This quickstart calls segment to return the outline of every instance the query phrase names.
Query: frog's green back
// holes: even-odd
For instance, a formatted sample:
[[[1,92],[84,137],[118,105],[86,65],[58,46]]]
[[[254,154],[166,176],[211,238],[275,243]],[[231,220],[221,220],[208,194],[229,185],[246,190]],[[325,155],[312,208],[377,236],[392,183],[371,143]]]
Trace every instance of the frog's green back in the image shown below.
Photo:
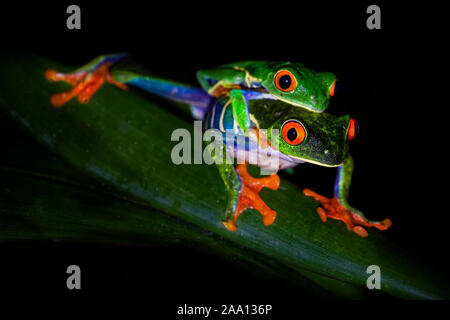
[[[334,93],[336,78],[334,74],[327,72],[317,72],[306,67],[302,63],[279,61],[259,61],[249,60],[227,64],[221,67],[244,72],[244,76],[239,78],[245,81],[239,85],[256,88],[258,87],[263,88],[271,94],[284,102],[316,112],[323,112],[328,107],[330,98]]]

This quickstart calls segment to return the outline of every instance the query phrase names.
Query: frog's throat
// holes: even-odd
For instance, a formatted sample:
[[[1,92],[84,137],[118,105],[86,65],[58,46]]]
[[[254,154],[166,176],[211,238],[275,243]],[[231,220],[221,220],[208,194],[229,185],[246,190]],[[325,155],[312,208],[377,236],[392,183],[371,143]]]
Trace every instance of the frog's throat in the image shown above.
[[[332,165],[330,164],[320,163],[322,162],[312,160],[299,157],[293,156],[288,156],[288,157],[293,159],[298,160],[309,163],[325,167],[339,167],[345,162],[343,161],[337,164]]]
[[[280,100],[291,105],[292,105],[306,109],[312,112],[320,113],[322,111],[312,108],[311,106],[307,106],[297,102],[297,103],[291,101],[284,98],[280,96],[278,96],[272,95],[275,97],[279,100]]]

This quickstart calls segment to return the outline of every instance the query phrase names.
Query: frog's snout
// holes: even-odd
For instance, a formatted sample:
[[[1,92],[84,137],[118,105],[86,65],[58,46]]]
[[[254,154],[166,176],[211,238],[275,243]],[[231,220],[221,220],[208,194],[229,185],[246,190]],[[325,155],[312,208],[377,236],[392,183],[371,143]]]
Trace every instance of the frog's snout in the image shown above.
[[[335,162],[336,161],[338,157],[336,153],[328,149],[324,149],[323,152],[324,155],[326,159],[327,159],[331,162]]]
[[[325,162],[331,165],[337,165],[341,163],[343,159],[343,153],[337,150],[327,149],[325,149],[321,152],[323,152],[323,156],[325,160]]]
[[[317,109],[321,111],[325,110],[327,108],[329,101],[327,97],[321,94],[315,94],[310,96],[310,100],[312,105],[316,106]]]

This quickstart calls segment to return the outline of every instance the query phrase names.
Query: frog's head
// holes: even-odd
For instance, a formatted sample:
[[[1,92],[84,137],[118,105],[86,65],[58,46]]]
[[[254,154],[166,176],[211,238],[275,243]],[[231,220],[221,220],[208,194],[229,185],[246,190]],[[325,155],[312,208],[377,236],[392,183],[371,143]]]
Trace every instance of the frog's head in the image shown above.
[[[330,97],[334,95],[338,90],[338,80],[334,74],[327,72],[317,73],[298,63],[287,63],[273,62],[266,70],[262,84],[269,93],[275,96],[279,99],[293,105],[299,106],[311,111],[318,112],[324,111],[328,106]]]
[[[358,123],[347,115],[338,117],[325,113],[315,113],[299,108],[290,108],[288,113],[282,112],[279,118],[269,127],[268,134],[270,134],[272,129],[278,129],[278,148],[282,154],[294,159],[329,167],[333,167],[341,165],[348,154],[348,141],[352,140],[358,133]]]

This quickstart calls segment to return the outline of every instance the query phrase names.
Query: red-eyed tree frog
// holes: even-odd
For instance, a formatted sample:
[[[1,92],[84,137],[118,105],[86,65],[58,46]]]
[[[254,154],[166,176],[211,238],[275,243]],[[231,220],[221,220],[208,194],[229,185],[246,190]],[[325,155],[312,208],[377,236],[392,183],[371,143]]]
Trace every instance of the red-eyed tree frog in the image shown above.
[[[217,98],[224,94],[229,95],[235,119],[246,135],[251,125],[251,121],[248,111],[248,101],[243,93],[245,91],[253,91],[254,99],[275,99],[316,112],[323,112],[328,106],[330,97],[337,93],[338,83],[336,76],[328,72],[317,73],[298,63],[274,61],[244,61],[223,65],[214,69],[197,71],[197,77],[202,87],[211,95]]]
[[[246,139],[222,145],[225,154],[232,154],[237,157],[236,149],[245,149],[250,153],[262,154],[269,153],[278,157],[275,168],[268,166],[272,170],[292,168],[301,163],[307,162],[327,167],[337,167],[338,169],[333,198],[327,198],[307,189],[303,190],[304,194],[315,198],[323,206],[316,209],[323,222],[330,218],[343,221],[349,230],[362,237],[369,236],[365,227],[374,227],[380,230],[385,230],[391,226],[390,218],[380,221],[368,221],[361,212],[351,207],[347,202],[353,169],[353,160],[349,153],[348,141],[356,137],[359,128],[357,122],[348,116],[337,117],[327,113],[310,111],[313,105],[320,111],[326,108],[330,94],[324,94],[336,84],[335,77],[327,73],[318,75],[300,65],[266,62],[250,62],[230,65],[236,73],[225,71],[228,67],[219,67],[220,72],[202,71],[197,74],[204,88],[197,88],[157,78],[142,75],[112,66],[125,56],[121,54],[100,56],[71,74],[63,74],[53,70],[47,70],[45,76],[49,81],[65,81],[73,85],[72,90],[51,96],[51,103],[56,107],[60,107],[77,95],[81,103],[87,103],[105,81],[123,89],[131,85],[172,100],[189,104],[195,118],[203,120],[204,129],[217,129],[224,134],[229,130]],[[276,190],[279,186],[280,180],[277,174],[259,178],[252,177],[247,170],[247,162],[236,164],[216,161],[220,175],[228,191],[228,202],[222,223],[229,231],[237,230],[237,219],[244,210],[254,207],[263,217],[263,223],[268,226],[275,222],[276,212],[267,206],[258,193],[264,187]],[[290,103],[288,99],[275,91],[277,74],[282,71],[288,71],[295,76],[295,81],[301,81],[312,76],[302,90],[311,90],[310,94],[301,94]],[[258,129],[267,129],[267,140],[276,141],[276,147],[270,144],[263,146],[259,143],[248,143],[253,137],[247,133],[252,126]],[[245,129],[241,127],[233,104],[244,99],[249,121]],[[234,89],[239,91],[237,100],[232,98]],[[219,86],[228,88],[220,94],[217,94]],[[315,103],[307,99],[315,96]],[[257,163],[261,168],[268,165]],[[263,71],[265,65],[269,70]]]

